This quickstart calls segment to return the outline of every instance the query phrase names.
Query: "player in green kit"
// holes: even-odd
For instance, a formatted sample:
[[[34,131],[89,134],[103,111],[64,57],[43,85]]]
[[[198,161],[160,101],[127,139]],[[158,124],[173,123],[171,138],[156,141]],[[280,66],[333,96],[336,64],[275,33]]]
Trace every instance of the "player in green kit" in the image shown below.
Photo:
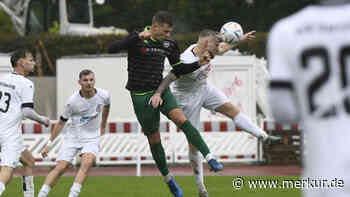
[[[164,178],[174,196],[177,197],[182,197],[182,190],[176,183],[167,166],[166,157],[161,141],[159,130],[160,112],[165,115],[177,125],[185,133],[187,140],[199,150],[208,162],[210,169],[216,172],[222,170],[223,166],[217,162],[210,152],[208,147],[201,137],[197,129],[188,121],[183,112],[179,107],[174,96],[168,88],[162,95],[163,103],[159,108],[154,109],[149,101],[155,92],[163,78],[162,74],[164,67],[164,59],[168,59],[173,68],[171,72],[178,76],[189,73],[208,63],[210,59],[210,54],[204,50],[198,62],[191,64],[183,64],[180,60],[180,53],[177,45],[175,41],[169,39],[173,29],[172,24],[172,18],[171,14],[165,11],[159,11],[154,16],[152,20],[152,26],[146,28],[141,32],[134,32],[124,39],[113,42],[109,48],[109,53],[115,53],[121,50],[127,50],[128,54],[128,81],[126,87],[130,92],[135,113],[145,135],[147,136],[152,154],[157,166]]]

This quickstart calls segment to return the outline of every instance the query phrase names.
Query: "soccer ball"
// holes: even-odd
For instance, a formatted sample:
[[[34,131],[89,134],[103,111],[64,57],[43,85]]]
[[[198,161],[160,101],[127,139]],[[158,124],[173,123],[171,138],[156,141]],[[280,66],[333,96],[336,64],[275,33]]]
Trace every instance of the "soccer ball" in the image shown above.
[[[226,42],[230,44],[233,44],[238,43],[243,35],[243,30],[240,24],[236,22],[231,22],[233,21],[226,23],[221,27],[220,32],[223,36],[224,40],[224,42]]]

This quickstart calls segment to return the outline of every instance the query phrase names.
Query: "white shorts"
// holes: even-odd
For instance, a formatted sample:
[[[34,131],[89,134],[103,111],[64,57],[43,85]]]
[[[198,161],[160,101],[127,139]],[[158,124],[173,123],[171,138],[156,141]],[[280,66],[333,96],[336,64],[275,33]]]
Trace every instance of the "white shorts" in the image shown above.
[[[97,138],[82,142],[73,139],[65,138],[58,153],[58,155],[56,161],[60,161],[63,160],[72,163],[74,158],[77,154],[81,155],[85,153],[91,153],[95,155],[97,157],[100,148],[99,145],[100,138]]]
[[[200,128],[200,112],[202,107],[208,110],[213,111],[220,106],[230,101],[225,94],[217,88],[210,83],[208,81],[206,85],[201,87],[190,92],[174,91],[173,95],[174,94],[178,103],[183,110],[185,115],[196,128]]]
[[[21,154],[25,149],[25,147],[22,142],[22,138],[18,136],[14,137],[6,137],[2,136],[0,137],[1,149],[1,166],[7,166],[12,168],[16,168],[16,167],[19,163]]]

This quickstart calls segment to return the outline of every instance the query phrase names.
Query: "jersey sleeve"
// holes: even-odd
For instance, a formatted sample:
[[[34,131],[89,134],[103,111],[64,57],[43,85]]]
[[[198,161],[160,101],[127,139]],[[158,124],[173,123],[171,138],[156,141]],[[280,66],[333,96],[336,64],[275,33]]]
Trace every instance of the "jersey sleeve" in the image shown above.
[[[61,120],[66,121],[70,118],[71,118],[73,111],[73,106],[69,100],[65,105],[64,108],[63,112],[60,118]]]
[[[190,64],[198,61],[199,59],[199,58],[193,55],[191,50],[187,50],[180,55],[180,60],[185,64]]]
[[[34,106],[34,100],[33,102],[34,92],[35,88],[33,82],[29,80],[26,80],[25,84],[24,82],[23,84],[21,92],[21,106],[24,107],[29,107],[33,108]]]
[[[176,42],[174,40],[173,42],[169,41],[163,41],[165,42],[169,42],[170,48],[171,48],[170,52],[167,56],[168,59],[171,66],[174,67],[176,65],[181,63],[180,58],[180,51]]]
[[[172,68],[174,68],[170,71],[175,74],[178,79],[181,75],[184,75],[192,72],[200,68],[200,66],[197,61],[193,61],[189,63],[184,63],[182,60],[181,62],[179,50],[176,43],[174,41],[173,45],[174,43],[173,53],[167,57]]]
[[[132,46],[137,42],[141,40],[140,39],[137,31],[134,32],[124,38],[120,40],[117,40],[111,43],[108,48],[108,53],[117,53],[121,51],[122,50],[126,50],[130,48]]]
[[[110,93],[107,91],[105,93],[104,105],[106,106],[110,105],[111,97]]]

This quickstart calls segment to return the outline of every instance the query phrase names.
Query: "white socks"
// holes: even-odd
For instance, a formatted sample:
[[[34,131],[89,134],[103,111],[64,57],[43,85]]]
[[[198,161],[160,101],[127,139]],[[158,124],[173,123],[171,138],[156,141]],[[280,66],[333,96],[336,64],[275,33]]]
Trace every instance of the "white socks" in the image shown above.
[[[82,185],[78,183],[74,182],[70,190],[69,197],[78,197],[80,193]],[[48,193],[50,192],[51,188],[49,185],[44,184],[41,188],[39,193],[38,196],[39,197],[47,197]]]
[[[22,190],[23,188],[24,197],[34,197],[34,187],[33,176],[22,176]]]
[[[78,197],[80,193],[82,186],[81,184],[74,182],[70,190],[69,196],[67,197]]]
[[[240,112],[233,118],[234,123],[242,129],[258,138],[260,138],[260,137],[264,139],[268,138],[268,134],[258,127],[244,114]]]
[[[5,190],[5,184],[1,182],[0,183],[0,197]]]
[[[194,174],[196,180],[197,188],[199,192],[206,191],[205,184],[204,186],[203,173],[203,168],[202,159],[200,154],[199,151],[194,152],[190,151],[189,152],[189,157],[190,163],[192,167]]]
[[[40,190],[38,196],[39,197],[47,197],[48,193],[50,192],[51,188],[49,185],[43,184],[43,185]]]
[[[206,161],[211,161],[209,160],[216,158],[210,153],[205,156]]]
[[[170,173],[169,173],[165,176],[163,176],[164,179],[167,184],[172,178],[174,176]]]
[[[70,190],[69,197],[78,197],[81,190],[82,185],[78,183],[74,182]],[[38,196],[39,197],[47,197],[48,193],[50,192],[51,188],[49,185],[44,184],[41,188],[39,193]]]

